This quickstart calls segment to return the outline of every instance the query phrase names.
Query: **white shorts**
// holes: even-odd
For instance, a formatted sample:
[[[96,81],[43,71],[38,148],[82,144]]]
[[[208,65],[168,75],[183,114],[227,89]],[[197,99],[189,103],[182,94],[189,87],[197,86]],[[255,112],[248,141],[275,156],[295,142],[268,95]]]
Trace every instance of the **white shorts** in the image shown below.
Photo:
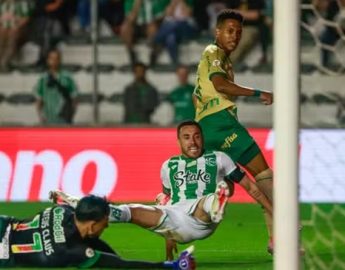
[[[203,239],[211,235],[215,230],[218,224],[214,223],[206,223],[192,216],[198,203],[201,199],[189,200],[177,203],[173,205],[153,206],[163,211],[164,215],[162,216],[160,224],[155,228],[151,230],[169,239],[172,239],[179,243],[187,243],[192,241],[197,240]]]

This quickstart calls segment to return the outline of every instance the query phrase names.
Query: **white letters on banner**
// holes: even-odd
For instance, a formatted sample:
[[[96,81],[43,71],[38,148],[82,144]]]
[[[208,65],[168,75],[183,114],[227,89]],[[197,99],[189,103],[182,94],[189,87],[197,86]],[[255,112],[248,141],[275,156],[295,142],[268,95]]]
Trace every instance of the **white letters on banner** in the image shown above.
[[[133,148],[133,140],[125,140],[127,133],[126,129],[122,138],[117,137],[116,142],[121,141],[122,150],[108,145],[114,145],[114,139],[111,135],[102,141],[102,146],[97,149],[97,135],[90,140],[77,143],[78,147],[67,148],[65,144],[51,144],[44,129],[37,136],[35,132],[35,140],[19,140],[14,136],[3,136],[0,154],[0,201],[8,201],[47,200],[49,191],[58,188],[77,196],[82,196],[89,192],[104,196],[113,196],[112,200],[120,197],[125,200],[137,200],[148,189],[151,193],[144,199],[149,201],[151,194],[159,193],[159,168],[164,160],[161,155],[157,158],[157,152],[165,154],[165,148],[150,147],[149,159],[137,162],[133,171],[133,159],[137,153],[147,153],[147,145],[157,145],[148,139],[142,141]],[[341,130],[301,130],[300,135],[299,158],[299,174],[300,198],[301,202],[345,202],[345,132]],[[274,133],[269,130],[259,131],[257,137],[255,128],[253,132],[254,138],[258,139],[264,154],[271,159],[274,148]],[[139,172],[150,165],[150,171],[157,171],[157,179],[155,174],[151,174],[148,179],[140,180],[143,184],[139,189],[136,184]],[[122,166],[121,181],[125,181],[118,185],[118,162]],[[162,136],[161,140],[166,144],[175,144],[174,140],[168,141]],[[43,138],[42,143],[37,146],[37,138]],[[170,130],[175,137],[175,129]],[[90,164],[93,169],[90,174]],[[148,130],[148,132],[160,132]],[[117,156],[117,162],[113,157]],[[139,177],[143,178],[146,174]]]
[[[67,161],[64,166],[62,157],[59,152],[52,150],[45,150],[40,152],[30,151],[18,151],[14,164],[6,154],[0,151],[0,201],[8,200],[15,201],[24,201],[29,199],[30,192],[33,188],[37,188],[37,182],[35,187],[32,186],[33,176],[35,166],[42,166],[42,175],[39,190],[39,200],[47,200],[49,191],[60,188],[75,195],[80,196],[86,195],[82,191],[82,181],[84,170],[90,163],[94,163],[96,167],[96,176],[94,180],[94,185],[91,190],[90,193],[106,196],[114,189],[116,185],[118,172],[116,162],[108,153],[98,150],[89,150],[78,152]]]
[[[6,154],[7,153],[0,152],[0,200],[5,200],[6,198],[9,186],[10,176],[11,178],[12,167],[12,163],[10,159]]]
[[[118,173],[116,164],[112,157],[104,152],[97,150],[87,150],[77,154],[71,158],[65,167],[62,179],[62,189],[68,193],[73,194],[77,196],[81,196],[85,195],[81,189],[81,184],[83,172],[86,167],[90,162],[94,162],[97,168],[97,172],[94,186],[90,192],[91,194],[105,195],[110,193],[116,185],[117,177],[117,173]]]

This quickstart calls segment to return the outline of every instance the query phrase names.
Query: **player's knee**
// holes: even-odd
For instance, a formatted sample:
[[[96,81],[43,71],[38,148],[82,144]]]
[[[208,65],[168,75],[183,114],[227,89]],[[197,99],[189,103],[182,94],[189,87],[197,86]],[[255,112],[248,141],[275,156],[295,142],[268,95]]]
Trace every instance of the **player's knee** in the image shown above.
[[[261,192],[263,192],[270,202],[273,202],[273,171],[269,168],[261,172],[255,176],[256,183]]]
[[[264,180],[268,180],[272,181],[273,179],[273,172],[271,168],[267,168],[266,170],[262,171],[255,176],[256,183],[257,182],[259,182]]]

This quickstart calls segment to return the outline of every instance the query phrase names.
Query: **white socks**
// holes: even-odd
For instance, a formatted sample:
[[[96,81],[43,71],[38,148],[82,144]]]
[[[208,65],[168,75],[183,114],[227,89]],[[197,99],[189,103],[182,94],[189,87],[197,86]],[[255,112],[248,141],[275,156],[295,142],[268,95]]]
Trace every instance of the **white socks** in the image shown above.
[[[125,204],[121,205],[114,205],[110,204],[109,222],[117,223],[118,222],[124,222],[122,223],[130,222],[131,220],[131,212],[129,206]]]

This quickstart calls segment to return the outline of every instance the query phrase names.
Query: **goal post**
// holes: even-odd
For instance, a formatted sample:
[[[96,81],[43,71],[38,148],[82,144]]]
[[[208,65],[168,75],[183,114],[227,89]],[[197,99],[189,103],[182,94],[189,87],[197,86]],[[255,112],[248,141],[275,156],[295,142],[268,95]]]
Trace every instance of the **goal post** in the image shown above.
[[[279,1],[275,2],[274,11],[274,34],[273,66],[274,74],[273,78],[274,98],[274,119],[273,123],[275,135],[274,178],[274,241],[275,247],[274,254],[275,258],[274,263],[274,269],[281,270],[299,270],[299,234],[298,230],[299,218],[298,185],[298,145],[299,123],[299,60],[300,58],[299,47],[300,4],[298,0],[291,0],[289,1]]]

